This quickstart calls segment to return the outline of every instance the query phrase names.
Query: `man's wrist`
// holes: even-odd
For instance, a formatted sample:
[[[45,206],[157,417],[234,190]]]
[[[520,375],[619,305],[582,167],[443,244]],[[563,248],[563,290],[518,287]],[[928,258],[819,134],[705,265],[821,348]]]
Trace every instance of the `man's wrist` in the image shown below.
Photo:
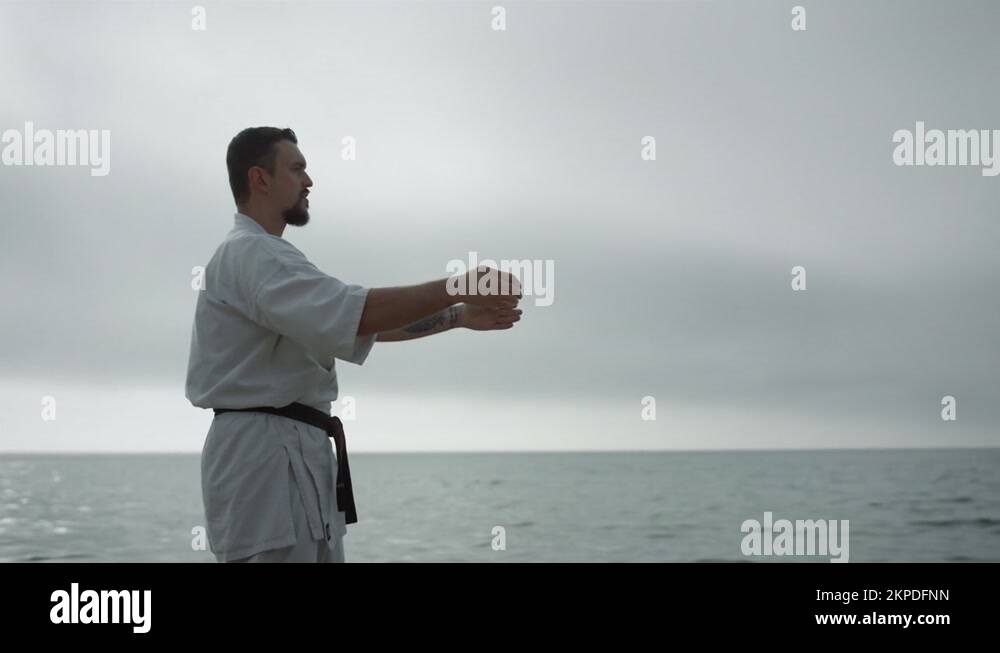
[[[461,288],[460,282],[461,276],[453,276],[445,278],[443,288],[446,299],[446,306],[452,306],[456,304],[460,304],[464,300],[463,295],[459,292]]]
[[[465,304],[456,304],[451,306],[447,309],[449,318],[448,325],[448,329],[462,327],[466,326],[465,321]]]

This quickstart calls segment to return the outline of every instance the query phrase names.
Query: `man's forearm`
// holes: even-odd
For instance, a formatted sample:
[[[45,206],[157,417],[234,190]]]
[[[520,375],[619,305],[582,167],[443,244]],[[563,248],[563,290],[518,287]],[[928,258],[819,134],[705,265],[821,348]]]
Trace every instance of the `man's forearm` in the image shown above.
[[[389,342],[415,339],[443,332],[460,326],[464,307],[460,305],[454,305],[434,314],[416,321],[402,328],[378,333],[377,342]]]
[[[446,284],[447,278],[413,286],[403,287],[373,288],[369,290],[363,312],[358,326],[357,335],[363,336],[400,329],[441,311],[461,301],[460,297],[448,293]]]

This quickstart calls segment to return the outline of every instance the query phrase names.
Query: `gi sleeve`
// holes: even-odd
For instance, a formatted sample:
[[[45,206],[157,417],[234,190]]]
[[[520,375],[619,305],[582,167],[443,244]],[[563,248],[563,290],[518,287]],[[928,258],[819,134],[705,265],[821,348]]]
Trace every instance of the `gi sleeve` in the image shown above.
[[[376,334],[359,337],[357,331],[369,290],[359,285],[347,284],[322,272],[305,258],[297,260],[284,261],[253,290],[251,305],[252,319],[257,323],[302,345],[313,358],[320,361],[326,361],[333,357],[360,364],[365,360],[376,338]]]

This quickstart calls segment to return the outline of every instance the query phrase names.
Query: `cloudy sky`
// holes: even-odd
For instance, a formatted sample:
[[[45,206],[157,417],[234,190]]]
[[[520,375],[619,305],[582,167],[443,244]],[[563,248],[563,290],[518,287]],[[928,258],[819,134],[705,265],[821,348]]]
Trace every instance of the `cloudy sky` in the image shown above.
[[[522,322],[512,332],[454,332],[414,342],[378,344],[363,367],[339,363],[341,393],[355,398],[358,419],[347,425],[352,451],[678,449],[997,446],[1000,308],[999,181],[974,167],[896,167],[891,136],[899,128],[1000,129],[1000,42],[996,38],[1000,6],[985,2],[506,2],[506,31],[491,30],[495,1],[422,3],[204,3],[207,30],[192,30],[191,3],[0,3],[0,129],[110,129],[110,174],[95,178],[86,167],[0,166],[4,235],[0,242],[0,451],[199,451],[212,416],[183,398],[194,299],[191,268],[205,264],[234,221],[224,161],[227,142],[243,127],[266,124],[295,129],[313,178],[310,225],[284,234],[326,273],[370,287],[415,283],[445,276],[447,262],[476,251],[481,258],[554,260],[554,304],[537,307],[526,297]],[[940,419],[944,395],[957,397],[957,421]],[[793,6],[806,7],[806,31],[791,30]],[[807,269],[807,290],[791,289],[793,266]],[[341,160],[343,137],[357,139],[357,160]],[[43,396],[56,399],[56,420],[41,420]],[[656,138],[656,161],[642,160],[642,138]],[[642,400],[656,399],[656,421],[641,419]]]

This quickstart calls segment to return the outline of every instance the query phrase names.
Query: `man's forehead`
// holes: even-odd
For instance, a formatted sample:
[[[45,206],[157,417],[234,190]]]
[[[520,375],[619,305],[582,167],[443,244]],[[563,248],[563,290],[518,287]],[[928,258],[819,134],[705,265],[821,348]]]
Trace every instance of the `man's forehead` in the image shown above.
[[[305,158],[296,144],[290,141],[284,140],[277,143],[277,157],[278,161],[292,165],[300,164],[305,165]]]

